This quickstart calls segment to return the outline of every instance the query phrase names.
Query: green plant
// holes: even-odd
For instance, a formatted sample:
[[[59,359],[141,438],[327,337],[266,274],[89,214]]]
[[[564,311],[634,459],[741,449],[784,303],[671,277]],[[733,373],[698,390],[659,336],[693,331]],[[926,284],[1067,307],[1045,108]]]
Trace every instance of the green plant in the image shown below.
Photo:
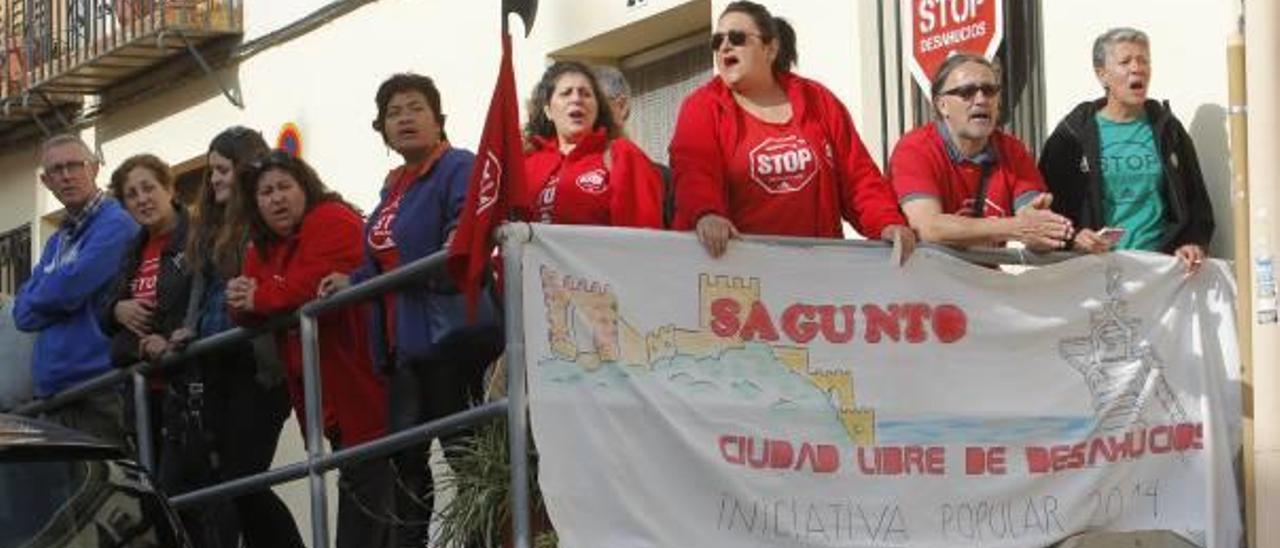
[[[449,463],[453,473],[436,481],[436,489],[444,491],[453,490],[453,497],[440,512],[437,542],[442,546],[474,546],[497,547],[509,534],[511,515],[509,502],[511,462],[505,421],[494,421],[477,428],[474,434],[450,450]],[[528,457],[532,513],[537,517],[545,512],[536,478],[536,452],[531,448]],[[554,535],[536,535],[536,548],[554,548],[556,544]]]

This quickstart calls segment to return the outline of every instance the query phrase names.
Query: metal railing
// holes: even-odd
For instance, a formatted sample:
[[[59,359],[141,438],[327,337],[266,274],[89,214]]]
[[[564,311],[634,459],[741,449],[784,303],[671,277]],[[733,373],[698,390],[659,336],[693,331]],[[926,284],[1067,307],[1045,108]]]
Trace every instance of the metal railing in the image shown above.
[[[183,508],[214,500],[225,499],[307,477],[310,496],[313,548],[328,548],[328,494],[323,481],[324,474],[342,466],[387,456],[429,440],[499,418],[506,413],[511,463],[510,485],[514,547],[531,548],[529,468],[527,459],[529,430],[523,319],[522,262],[525,244],[532,239],[533,226],[525,223],[509,223],[498,230],[504,264],[504,304],[507,376],[507,397],[356,446],[327,453],[323,444],[322,381],[320,373],[318,317],[335,309],[376,298],[444,273],[446,254],[441,251],[301,307],[296,314],[275,317],[257,328],[236,328],[197,341],[182,351],[154,363],[143,362],[108,372],[45,399],[16,408],[10,412],[31,417],[128,381],[132,381],[141,462],[151,470],[155,464],[150,452],[151,425],[148,416],[146,377],[166,370],[189,366],[195,358],[247,342],[258,335],[297,325],[302,334],[307,459],[172,497],[173,506]],[[1043,265],[1075,257],[1075,253],[1027,253],[1010,249],[961,250],[923,244],[977,264]],[[806,238],[746,236],[746,240],[797,246],[886,247],[883,242]]]
[[[524,372],[522,332],[517,322],[506,321],[508,397],[355,446],[330,453],[324,450],[317,318],[328,311],[375,298],[444,273],[446,253],[441,251],[301,307],[296,314],[275,317],[257,328],[235,328],[195,342],[182,351],[155,362],[139,362],[128,367],[112,370],[44,399],[9,410],[18,415],[35,416],[124,383],[132,382],[140,462],[154,472],[146,376],[190,365],[195,358],[249,341],[259,335],[298,325],[302,335],[305,408],[306,460],[172,497],[175,507],[182,508],[213,500],[229,498],[307,477],[310,494],[313,548],[328,547],[328,496],[323,479],[324,473],[346,465],[391,455],[414,445],[501,417],[506,412],[511,455],[526,455],[528,450],[528,427]],[[519,276],[522,238],[526,240],[531,233],[529,225],[517,224],[500,229],[508,275],[506,286],[506,311],[508,318],[519,318],[521,309]],[[529,509],[528,460],[514,457],[511,464],[513,528],[516,548],[531,547]]]

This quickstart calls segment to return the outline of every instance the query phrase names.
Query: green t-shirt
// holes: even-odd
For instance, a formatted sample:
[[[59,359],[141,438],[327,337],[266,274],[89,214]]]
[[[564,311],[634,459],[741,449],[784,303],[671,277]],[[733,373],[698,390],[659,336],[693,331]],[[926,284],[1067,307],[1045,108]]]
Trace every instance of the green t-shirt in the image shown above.
[[[1096,118],[1100,136],[1100,159],[1102,178],[1102,211],[1105,225],[1125,228],[1125,232],[1115,248],[1159,251],[1158,246],[1164,235],[1166,206],[1162,192],[1163,168],[1151,125],[1145,116],[1132,121],[1120,123],[1108,119],[1099,113]]]

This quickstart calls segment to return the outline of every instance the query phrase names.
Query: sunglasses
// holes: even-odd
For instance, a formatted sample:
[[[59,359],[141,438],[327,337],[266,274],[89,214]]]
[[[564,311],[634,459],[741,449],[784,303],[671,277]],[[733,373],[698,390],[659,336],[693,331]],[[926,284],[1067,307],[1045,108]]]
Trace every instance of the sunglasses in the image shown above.
[[[727,37],[730,46],[738,47],[745,44],[749,36],[760,36],[759,34],[751,33],[739,30],[731,30],[726,32],[717,32],[712,34],[710,46],[713,51],[719,49]]]
[[[993,98],[998,97],[1001,90],[1001,86],[997,84],[969,84],[941,92],[941,95],[949,95],[959,97],[967,101],[972,99],[976,96],[978,92],[982,92],[986,97]]]

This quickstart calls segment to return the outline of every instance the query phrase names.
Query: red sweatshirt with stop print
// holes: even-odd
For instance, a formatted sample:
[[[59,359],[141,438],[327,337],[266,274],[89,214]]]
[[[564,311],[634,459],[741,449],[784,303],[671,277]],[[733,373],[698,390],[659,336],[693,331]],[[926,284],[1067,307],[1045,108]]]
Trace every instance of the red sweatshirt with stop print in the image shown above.
[[[684,100],[669,151],[676,191],[676,229],[691,230],[706,213],[726,216],[742,233],[842,238],[841,219],[848,220],[861,235],[877,239],[887,225],[906,224],[894,194],[864,146],[844,105],[820,83],[789,73],[777,76],[793,107],[790,121],[776,125],[756,119],[736,104],[728,87],[717,77]]]

